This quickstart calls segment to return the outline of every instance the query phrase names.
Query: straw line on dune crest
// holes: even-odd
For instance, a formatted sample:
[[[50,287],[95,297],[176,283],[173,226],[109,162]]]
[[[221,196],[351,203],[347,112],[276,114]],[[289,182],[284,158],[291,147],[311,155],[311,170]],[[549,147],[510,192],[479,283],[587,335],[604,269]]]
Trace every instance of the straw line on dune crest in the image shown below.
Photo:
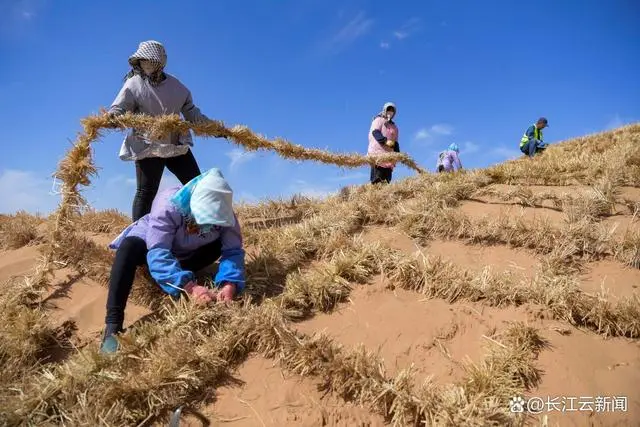
[[[551,145],[540,158],[533,162],[520,160],[510,161],[485,169],[485,173],[496,182],[503,184],[542,185],[559,185],[594,184],[607,171],[615,171],[622,185],[640,186],[640,122],[611,131],[577,138],[558,144]]]

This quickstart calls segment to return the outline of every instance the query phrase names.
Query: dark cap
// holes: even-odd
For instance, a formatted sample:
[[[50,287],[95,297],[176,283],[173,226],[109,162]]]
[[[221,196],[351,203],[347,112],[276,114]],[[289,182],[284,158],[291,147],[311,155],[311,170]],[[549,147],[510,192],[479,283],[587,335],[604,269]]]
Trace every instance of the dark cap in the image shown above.
[[[537,122],[538,123],[542,123],[547,126],[548,126],[548,120],[544,117],[540,117]]]

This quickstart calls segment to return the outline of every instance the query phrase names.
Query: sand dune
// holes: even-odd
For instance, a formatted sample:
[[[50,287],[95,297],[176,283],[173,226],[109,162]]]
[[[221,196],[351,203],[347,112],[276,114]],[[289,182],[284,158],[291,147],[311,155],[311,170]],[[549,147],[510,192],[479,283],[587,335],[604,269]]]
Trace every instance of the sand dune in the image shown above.
[[[268,261],[251,263],[247,287],[255,310],[264,310],[264,324],[274,323],[251,342],[233,334],[226,322],[206,324],[195,320],[198,312],[179,307],[158,309],[166,297],[147,305],[130,300],[126,313],[127,336],[137,344],[125,344],[126,356],[109,361],[94,355],[103,327],[109,265],[97,260],[90,274],[79,274],[77,265],[60,263],[39,307],[43,317],[22,331],[19,316],[4,312],[7,324],[2,337],[8,343],[20,333],[42,347],[15,362],[20,377],[8,377],[5,390],[23,389],[21,397],[9,390],[4,395],[12,412],[0,412],[8,425],[27,418],[35,425],[64,422],[68,425],[90,424],[99,418],[109,425],[166,424],[170,411],[182,403],[189,406],[181,425],[203,425],[202,418],[215,425],[383,426],[405,411],[403,420],[434,421],[436,425],[489,425],[492,418],[475,400],[510,387],[523,397],[626,397],[627,412],[548,411],[529,417],[527,425],[542,425],[585,426],[640,425],[640,226],[634,207],[640,205],[640,180],[629,171],[640,168],[632,156],[615,180],[602,172],[622,144],[640,144],[640,126],[591,137],[591,145],[609,144],[608,150],[597,149],[586,164],[571,160],[563,162],[565,178],[552,172],[560,152],[554,146],[535,162],[517,161],[468,175],[418,177],[380,189],[356,188],[324,203],[298,199],[239,209],[252,259]],[[27,244],[0,252],[0,280],[5,301],[20,280],[34,272],[41,249],[46,247],[46,227],[39,223],[35,232],[13,240]],[[539,351],[528,350],[513,366],[502,360],[511,374],[496,379],[488,395],[482,395],[479,372],[490,373],[502,350],[515,352],[513,343],[500,334],[509,330],[524,333],[531,327],[546,345]],[[429,287],[446,290],[457,276],[460,295],[445,301],[399,281],[423,273],[399,273],[389,260],[409,259],[418,254],[443,261],[425,276]],[[99,226],[84,233],[96,248],[106,248],[126,219],[110,211],[100,223],[100,212],[90,214]],[[541,282],[552,288],[544,299],[495,297],[492,286],[515,286],[540,290]],[[52,335],[66,329],[65,352],[49,359],[31,356],[54,351],[51,342],[27,334],[38,326]],[[294,315],[278,305],[282,322],[272,320],[260,291],[272,286],[272,301],[305,314]],[[366,370],[355,349],[362,344],[384,368],[379,377]],[[586,227],[578,228],[566,213],[573,206],[595,214]],[[593,311],[608,329],[575,315],[570,323],[571,310]],[[507,397],[501,395],[502,425],[521,425],[509,414]],[[598,240],[587,231],[603,225],[616,228],[610,237]],[[206,346],[216,339],[229,341],[229,348],[214,356]],[[418,387],[427,379],[441,389],[436,395],[421,394]],[[444,397],[456,385],[468,399],[454,403]],[[65,384],[46,396],[37,391],[45,377],[48,384]],[[317,334],[327,335],[326,348],[305,347]],[[593,202],[594,189],[616,187],[615,191]],[[411,385],[405,387],[396,380],[411,366]],[[286,258],[296,247],[307,252],[293,263]],[[540,376],[526,387],[517,382],[530,377],[535,366]],[[546,235],[525,228],[544,223],[549,227]],[[303,358],[305,363],[291,373],[291,357]],[[286,287],[297,273],[302,275],[293,291]],[[555,247],[571,249],[571,257],[552,252]],[[562,287],[564,283],[577,283],[577,295]],[[305,274],[313,271],[325,274],[313,282]],[[560,261],[572,268],[549,270]],[[359,374],[366,371],[372,377],[369,385]],[[37,308],[30,306],[19,312],[23,316]],[[0,228],[6,239],[13,227]],[[370,255],[349,254],[359,248]],[[297,337],[287,342],[287,330]],[[511,223],[495,223],[506,216]],[[155,287],[147,281],[135,286]],[[92,395],[97,386],[103,396]],[[447,216],[452,208],[459,217]]]

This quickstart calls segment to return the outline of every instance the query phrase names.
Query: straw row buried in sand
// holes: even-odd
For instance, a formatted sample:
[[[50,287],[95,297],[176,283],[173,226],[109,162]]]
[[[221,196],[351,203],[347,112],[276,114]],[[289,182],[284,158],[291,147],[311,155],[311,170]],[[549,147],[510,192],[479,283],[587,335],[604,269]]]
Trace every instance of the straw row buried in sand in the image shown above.
[[[257,297],[264,295],[268,287],[283,287],[284,308],[289,307],[290,295],[302,297],[294,306],[306,308],[297,314],[289,313],[292,318],[306,317],[310,309],[324,311],[324,307],[330,307],[346,296],[344,280],[361,282],[382,271],[392,276],[399,285],[453,302],[457,299],[484,300],[490,305],[517,305],[528,302],[542,303],[550,307],[555,317],[588,328],[605,335],[640,336],[640,315],[626,299],[613,306],[600,298],[591,297],[579,291],[571,277],[555,275],[560,267],[555,264],[566,262],[567,253],[552,250],[545,258],[549,273],[536,277],[533,283],[514,284],[508,276],[485,274],[476,277],[433,258],[411,259],[400,253],[372,245],[367,245],[358,240],[339,238],[359,223],[358,218],[336,213],[337,217],[331,228],[325,219],[315,218],[308,223],[276,230],[262,236],[260,240],[270,242],[264,253],[250,260],[248,266],[247,292]],[[146,305],[151,299],[157,304],[162,295],[141,277],[134,289],[134,299]],[[296,274],[294,269],[312,255],[329,258],[330,264],[317,264],[303,275]],[[100,248],[78,250],[80,246],[67,244],[73,253],[92,253]],[[76,266],[82,269],[99,267],[97,263],[89,266],[89,259]],[[104,278],[109,273],[106,259],[98,276]],[[84,245],[95,246],[92,242],[82,239]],[[387,254],[386,260],[379,257],[378,252]],[[99,250],[103,255],[108,257],[106,250]],[[329,293],[319,290],[333,288]],[[481,233],[494,234],[488,230]],[[414,285],[414,280],[423,285]],[[447,218],[437,214],[438,218]]]
[[[59,174],[65,184],[65,190],[64,194],[69,196],[63,199],[63,203],[59,209],[60,213],[56,222],[56,230],[69,221],[64,219],[73,213],[74,202],[82,201],[77,188],[77,184],[88,185],[88,176],[95,172],[90,156],[89,144],[99,136],[97,128],[100,124],[93,123],[91,126],[85,126],[86,133],[80,137],[78,143],[71,151],[60,165]],[[86,120],[94,120],[110,121],[105,117],[97,117],[89,118]],[[394,190],[399,190],[396,185],[393,185]],[[61,232],[59,230],[56,234],[60,236]],[[63,205],[68,205],[63,210]],[[151,124],[155,123],[151,120]]]
[[[339,210],[336,205],[323,215],[314,217],[301,224],[276,230],[266,230],[255,236],[256,242],[269,242],[263,249],[264,253],[259,257],[251,260],[248,266],[248,292],[255,296],[259,296],[265,291],[267,286],[284,286],[284,277],[293,269],[313,256],[326,256],[347,245],[348,240],[340,237],[357,231],[366,223],[367,219],[376,222],[375,212],[367,212],[366,206],[378,206],[378,203],[368,203],[363,204],[353,202],[344,204]],[[569,232],[557,234],[540,223],[511,225],[500,220],[489,223],[481,222],[469,223],[438,209],[423,211],[418,218],[408,221],[412,226],[411,234],[417,237],[424,237],[423,230],[426,225],[431,231],[426,234],[450,237],[457,234],[481,241],[490,241],[501,240],[512,244],[530,246],[549,254],[551,263],[558,271],[573,256],[583,251],[597,255],[608,248],[600,246],[607,241],[594,237],[594,243],[589,243],[591,238],[584,234],[586,238],[582,245],[566,245],[587,229],[592,229],[592,224],[581,224],[579,228],[570,228]],[[84,243],[79,246],[71,243],[63,245],[74,254],[91,254],[86,245],[95,246],[92,242],[82,239]],[[83,270],[97,267],[95,255],[76,265]],[[108,273],[108,254],[106,250],[100,250],[106,262],[99,268],[101,278],[105,278]],[[556,235],[554,250],[546,245],[549,235]],[[133,291],[154,289],[141,281],[142,286],[135,286]],[[625,261],[630,260],[633,255],[628,248]],[[507,236],[514,235],[515,231],[521,240],[515,240]],[[271,265],[262,267],[263,261]],[[79,250],[80,246],[85,246],[84,250]],[[154,292],[154,297],[159,297],[158,293]],[[562,240],[567,240],[567,244],[563,244]],[[281,279],[275,279],[279,274]]]
[[[74,185],[80,184],[87,185],[88,183],[88,173],[91,174],[91,163],[88,151],[87,149],[89,140],[85,139],[86,144],[85,146],[79,145],[78,150],[71,154],[80,154],[69,156],[69,157],[74,163],[73,167],[66,169],[69,178],[68,182]],[[73,214],[73,210],[68,210],[60,209],[67,214]],[[68,216],[66,217],[71,220],[73,218]],[[88,159],[88,163],[83,161]],[[83,157],[81,154],[87,154]],[[78,187],[73,187],[74,189]]]
[[[363,248],[353,248],[352,250],[345,252],[331,260],[330,264],[335,265],[334,273],[329,274],[337,274],[354,279],[355,280],[361,279],[371,273],[365,269],[373,267],[372,261],[366,261],[367,255],[362,258]],[[331,283],[333,279],[330,279],[327,275],[323,278],[319,276],[318,280],[314,280],[315,284],[310,284],[310,286],[315,289],[310,295],[306,289],[295,285],[292,283],[289,292],[291,294],[305,294],[309,295],[320,296],[323,292],[319,292],[320,288],[331,287]],[[180,315],[176,316],[175,314],[170,316],[170,323],[174,324],[167,330],[172,330],[175,328],[176,322],[184,322],[189,316]],[[332,385],[331,387],[342,394],[347,393],[354,393],[354,386],[345,387],[347,386],[341,386],[337,389]],[[302,302],[302,306],[295,301],[302,301],[306,298],[301,299],[297,297],[292,298],[286,297],[284,299],[292,302],[294,306],[301,308],[305,307],[308,303]],[[364,399],[363,403],[369,401],[371,397],[365,399],[363,397],[363,392],[359,392],[355,395],[346,395],[345,397],[352,399]],[[318,302],[314,304],[317,309],[325,310],[330,307],[321,302],[322,297],[321,296],[319,301],[314,298],[311,298]],[[361,379],[357,381],[363,381],[367,384],[371,384],[371,379],[369,379],[362,377],[363,373],[362,369],[358,369],[357,374]],[[372,245],[366,252],[370,254],[375,254],[380,252],[378,247]],[[323,353],[322,360],[326,360],[326,355],[327,347],[324,345],[315,349],[318,350],[322,349]],[[433,409],[431,410],[442,411],[451,411],[439,407],[434,403],[429,406]],[[295,360],[295,358],[281,354],[280,356],[286,361]],[[258,332],[252,328],[250,328],[251,332],[257,334],[262,339],[266,339],[263,334]],[[136,335],[140,334],[144,334],[144,328],[138,328],[139,332],[136,332]],[[282,312],[279,306],[278,312],[278,316],[281,316],[289,310]],[[495,375],[491,375],[487,377],[496,383]],[[149,328],[159,328],[159,325],[148,325]],[[415,398],[410,398],[409,402],[415,403]],[[499,406],[498,406],[492,410],[500,412]],[[330,272],[326,269],[321,269],[317,271]],[[496,363],[491,363],[486,366],[496,366]],[[156,358],[147,357],[148,360],[155,360]],[[270,344],[266,344],[266,349],[270,348]],[[297,345],[301,345],[300,341],[297,339]],[[388,381],[381,381],[382,384],[388,383]],[[329,381],[335,381],[335,379],[326,379]],[[305,371],[306,375],[311,371]],[[336,374],[343,371],[340,369]],[[360,361],[358,366],[362,364],[362,361]],[[170,379],[165,378],[165,382]],[[144,340],[148,342],[150,340],[146,339]],[[246,348],[245,346],[241,346],[241,348]],[[303,367],[308,365],[299,365]],[[361,268],[357,266],[361,264]],[[366,360],[370,360],[370,358],[366,358]],[[461,396],[465,396],[464,392]],[[530,370],[523,370],[527,372]],[[369,267],[366,267],[368,263]],[[329,298],[330,301],[333,298]],[[213,327],[215,330],[215,324]],[[296,345],[296,342],[292,343]],[[351,360],[348,357],[347,360]],[[295,369],[301,369],[299,367]],[[462,401],[457,403],[463,403]],[[468,418],[464,419],[468,421]],[[388,404],[385,408],[387,409]],[[326,361],[322,363],[326,363]]]
[[[337,258],[333,259],[331,263],[336,265],[337,269],[336,271],[342,271],[346,277],[350,277],[357,280],[362,278],[358,265],[362,262],[364,262],[363,267],[366,268],[366,264],[369,263],[370,266],[376,264],[370,264],[372,262],[366,260],[366,255],[364,259],[357,257],[353,261],[349,262],[348,259],[349,256],[353,257],[357,255],[360,256],[365,253],[376,254],[381,252],[379,248],[371,247],[371,251],[366,251],[360,250],[364,248],[354,248],[355,252],[347,253],[346,252],[342,255],[338,256]],[[188,322],[189,324],[193,324],[190,320],[186,320],[190,317],[188,316],[184,316],[188,313],[172,313],[174,314],[167,313],[168,317],[167,319],[170,323],[175,325],[175,322]],[[156,396],[160,400],[161,396],[156,394],[159,393],[163,396],[162,398],[168,400],[163,400],[163,402],[171,402],[176,400],[171,399],[167,399],[167,395],[165,393],[170,390],[163,391],[159,390],[156,392],[151,393]],[[152,328],[157,328],[166,330],[170,330],[175,327],[169,325],[165,326],[159,324],[157,325],[147,325],[147,327]],[[314,287],[321,287],[329,285],[329,280],[316,280]],[[162,378],[162,384],[166,384],[170,382],[174,382],[177,380],[172,380],[169,378]],[[189,380],[189,376],[183,376],[187,373],[182,371],[182,378],[178,381],[184,381]],[[162,357],[156,358],[150,356],[144,359],[151,360],[159,360],[163,359]],[[291,292],[298,293],[295,289],[301,289],[301,288],[291,285]],[[498,365],[494,362],[486,365],[486,366],[490,367],[501,366],[505,365]],[[519,366],[520,371],[525,372],[536,372],[529,369],[524,370]],[[433,410],[442,411],[445,410],[437,405]],[[371,379],[364,379],[363,377],[362,381],[366,381],[367,385],[371,383]],[[485,388],[489,388],[490,390],[494,390],[495,388],[494,386],[486,385]],[[138,329],[140,330],[140,334],[144,334],[145,327]],[[490,375],[486,378],[491,379],[495,382],[495,379],[493,375]],[[133,398],[135,394],[126,393],[129,397]],[[297,298],[288,300],[292,301],[301,301]],[[194,319],[192,320],[198,324],[201,322]],[[499,410],[500,406],[496,405],[495,410]],[[318,293],[313,291],[313,295],[321,295]],[[478,384],[478,380],[472,382],[472,384]],[[352,396],[352,398],[357,398],[360,394]],[[348,390],[352,390],[353,385],[346,389]],[[351,263],[352,270],[349,270],[348,267]],[[152,385],[147,382],[143,382],[148,386]],[[211,371],[212,374],[220,371],[213,370],[215,371]],[[458,404],[464,404],[464,402],[458,401]],[[151,372],[152,370],[146,370],[145,368],[145,372]],[[149,387],[155,391],[156,387]],[[340,392],[341,387],[335,390]],[[508,370],[502,373],[505,374],[510,371]],[[414,401],[413,399],[409,399],[410,403]],[[450,271],[450,268],[445,268],[445,270]],[[343,265],[343,268],[338,267],[339,265]],[[303,291],[303,293],[307,294],[307,291]],[[157,339],[162,334],[158,334]],[[478,400],[474,400],[477,405]],[[472,415],[467,414],[467,417],[472,416]],[[261,339],[266,339],[265,337],[261,337]],[[164,352],[163,352],[164,355],[169,354]],[[288,360],[291,358],[287,357],[285,358]],[[146,338],[144,341],[149,342]],[[168,372],[165,368],[163,371]],[[211,327],[215,329],[215,325]],[[157,370],[157,367],[153,369],[153,370]],[[465,396],[464,392],[461,396]],[[468,421],[468,418],[463,419]],[[356,261],[360,259],[363,261]],[[342,261],[341,258],[345,258]],[[126,354],[129,354],[128,350]],[[449,425],[455,425],[454,423]],[[362,372],[361,370],[357,372]],[[322,305],[317,307],[324,306]],[[352,263],[355,262],[355,264]],[[237,314],[240,315],[240,313]],[[142,391],[142,389],[139,390]]]
[[[167,312],[166,325],[148,323],[123,339],[123,351],[108,364],[94,352],[84,352],[27,384],[18,412],[32,421],[63,419],[73,422],[89,423],[100,420],[111,425],[135,423],[152,415],[166,414],[166,410],[186,402],[198,402],[203,398],[202,389],[218,385],[229,373],[229,369],[243,362],[250,352],[257,351],[270,358],[278,358],[283,366],[298,374],[318,377],[322,389],[334,392],[344,399],[373,407],[396,425],[430,420],[438,425],[483,425],[489,420],[500,418],[502,425],[518,425],[520,420],[507,412],[506,397],[535,385],[539,379],[533,361],[540,340],[535,332],[521,324],[514,324],[508,329],[500,349],[492,349],[484,362],[479,365],[467,364],[469,377],[459,385],[439,387],[429,381],[417,390],[413,385],[411,369],[403,371],[394,379],[386,378],[384,367],[378,356],[361,348],[354,351],[346,351],[325,336],[308,337],[292,330],[287,326],[279,307],[269,302],[259,307],[201,310],[182,304]],[[135,378],[126,374],[133,370],[138,373]]]
[[[340,271],[348,277],[354,279],[363,278],[362,273],[358,273],[358,268],[353,263],[353,261],[349,262],[348,258],[353,256],[358,255],[355,259],[356,261],[360,259],[364,262],[370,265],[371,261],[367,261],[365,255],[365,258],[360,258],[364,253],[368,253],[373,254],[380,252],[374,248],[370,251],[364,251],[355,247],[355,252],[347,253],[337,257],[332,260],[332,264],[335,264],[337,268],[337,271]],[[188,320],[183,316],[178,313],[173,314],[167,313],[168,318],[169,322],[175,324],[176,321],[180,321],[180,318],[185,319],[181,321],[184,321]],[[329,282],[326,280],[317,280],[312,287],[316,288],[320,288],[329,285]],[[295,294],[300,293],[295,289],[301,289],[303,294],[307,294],[307,291],[303,290],[299,287],[292,285],[289,294]],[[292,302],[296,305],[294,301],[300,301],[300,298],[284,298]],[[320,294],[314,291],[313,293],[308,295],[318,296],[322,294]],[[171,382],[168,378],[164,378],[163,383]],[[143,333],[145,328],[141,328],[139,333]],[[162,325],[157,325],[158,328],[162,328]],[[154,327],[152,324],[147,327]],[[349,265],[353,265],[352,266],[350,270]],[[321,302],[321,306],[328,307],[323,305]],[[129,394],[132,399],[133,395]],[[360,263],[357,261],[356,265]],[[344,267],[339,267],[341,265]],[[162,357],[158,359],[163,359]]]
[[[614,174],[622,185],[640,186],[640,124],[634,124],[613,131],[586,137],[577,138],[556,146],[549,147],[542,156],[534,161],[509,161],[483,170],[486,174],[497,182],[504,184],[543,185],[561,185],[594,184],[599,178],[608,173]]]
[[[270,256],[261,258],[265,261],[272,258],[271,274],[261,277],[260,269],[254,269],[260,265],[253,263],[248,267],[250,285],[248,289],[255,296],[260,296],[260,289],[269,284],[274,285],[274,266],[280,263],[287,264],[283,275],[312,255],[322,255],[317,252],[332,253],[345,241],[340,241],[340,235],[356,231],[366,222],[364,216],[376,222],[376,212],[367,212],[367,207],[380,205],[377,197],[369,203],[365,200],[364,205],[359,203],[348,203],[338,208],[334,206],[322,215],[309,220],[302,225],[276,230],[267,230],[255,239],[269,242]],[[72,236],[66,236],[65,243],[61,244],[67,254],[63,258],[84,272],[95,272],[91,276],[95,279],[104,281],[108,274],[109,253],[86,239],[68,239]],[[527,242],[540,243],[538,237],[545,235],[545,243],[551,231],[537,223],[528,225],[520,224],[514,229],[501,221],[483,226],[483,222],[465,225],[467,236],[479,240],[505,240],[499,235],[508,235],[517,230],[517,235],[523,239],[521,243],[508,239],[511,244],[521,245]],[[457,234],[462,231],[458,221],[441,212],[427,210],[420,214],[420,221],[416,218],[408,222],[424,231],[424,220],[428,221],[433,235],[434,227],[443,231],[445,237],[451,237],[450,232]],[[134,300],[146,304],[160,296],[158,292],[154,292],[150,295],[148,291],[156,288],[147,286],[144,281],[140,281],[141,286],[134,286]],[[566,262],[567,258],[580,249],[576,246],[569,251],[556,254],[552,253]],[[142,300],[135,295],[138,290],[144,291],[141,296],[146,295]],[[432,187],[429,192],[444,190]],[[627,260],[634,256],[629,249]],[[321,243],[330,243],[334,241],[333,245],[317,245]],[[422,237],[423,233],[419,232],[413,236]],[[99,258],[105,262],[96,263]],[[573,239],[573,234],[565,237]],[[79,258],[76,255],[88,255]],[[559,247],[556,240],[555,247]],[[96,250],[101,253],[97,256]]]

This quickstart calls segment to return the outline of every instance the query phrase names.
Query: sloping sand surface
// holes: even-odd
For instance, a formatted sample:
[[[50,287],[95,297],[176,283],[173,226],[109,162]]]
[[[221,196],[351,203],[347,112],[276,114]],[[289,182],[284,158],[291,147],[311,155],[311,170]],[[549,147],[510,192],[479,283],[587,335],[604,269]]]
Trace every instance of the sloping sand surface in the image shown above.
[[[67,270],[59,270],[56,274],[52,290],[46,299],[46,305],[53,320],[61,324],[66,321],[71,321],[76,325],[78,338],[83,339],[99,337],[104,326],[105,316],[105,309],[107,298],[107,288],[86,277],[81,277]],[[129,300],[125,312],[125,328],[151,312],[149,309],[137,305]]]
[[[26,246],[18,249],[3,251],[0,252],[0,283],[13,277],[29,275],[37,264],[39,255],[38,246]]]
[[[312,380],[283,372],[274,361],[255,356],[247,360],[237,371],[230,380],[231,384],[218,388],[215,393],[214,403],[201,410],[201,415],[210,420],[212,425],[247,426],[321,426],[325,425],[345,427],[355,426],[368,427],[380,427],[385,425],[383,418],[367,409],[340,400],[330,395],[323,395]],[[201,426],[202,422],[192,415],[185,418],[180,426]]]

